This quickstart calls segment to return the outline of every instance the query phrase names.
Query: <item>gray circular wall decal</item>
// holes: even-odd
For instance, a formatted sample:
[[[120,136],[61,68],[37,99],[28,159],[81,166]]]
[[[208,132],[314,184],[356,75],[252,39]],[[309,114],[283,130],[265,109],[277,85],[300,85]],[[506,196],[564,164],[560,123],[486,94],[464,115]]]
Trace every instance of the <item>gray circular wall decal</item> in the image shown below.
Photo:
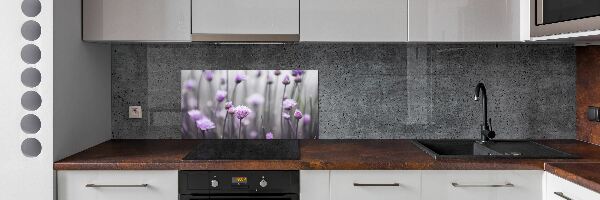
[[[28,91],[24,93],[21,99],[21,103],[24,109],[31,111],[37,110],[41,105],[42,101],[41,97],[37,92],[33,91]]]
[[[39,23],[35,21],[31,20],[29,20],[22,25],[21,29],[21,33],[24,39],[31,41],[37,40],[40,37],[41,33],[41,27]]]
[[[24,140],[21,145],[21,150],[24,155],[28,157],[37,157],[41,152],[42,148],[41,144],[37,139],[33,138],[28,138]]]
[[[21,74],[21,83],[26,86],[29,87],[35,87],[39,85],[42,80],[42,75],[38,69],[32,67],[25,69]]]
[[[21,128],[25,133],[30,134],[34,134],[38,132],[40,130],[41,126],[41,122],[39,118],[35,115],[31,114],[26,114],[21,120],[20,124]]]
[[[35,68],[28,68],[24,70],[21,75],[21,80],[22,84],[26,86],[31,88],[35,87],[39,85],[41,81],[41,74],[39,70]]]
[[[24,62],[28,64],[34,64],[38,62],[41,58],[41,52],[38,46],[37,46],[33,44],[28,44],[23,47],[21,51],[21,57]]]
[[[29,17],[34,17],[38,15],[41,11],[41,4],[39,0],[23,0],[22,4],[21,5],[21,9],[24,15],[28,16]]]

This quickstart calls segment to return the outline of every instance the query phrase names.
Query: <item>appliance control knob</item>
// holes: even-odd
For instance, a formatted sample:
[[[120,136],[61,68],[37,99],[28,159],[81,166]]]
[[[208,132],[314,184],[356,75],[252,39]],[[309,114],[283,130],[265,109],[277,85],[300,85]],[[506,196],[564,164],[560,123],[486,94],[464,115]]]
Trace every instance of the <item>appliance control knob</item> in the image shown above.
[[[211,180],[211,187],[215,188],[219,186],[219,182],[216,180]]]
[[[260,186],[264,188],[265,187],[268,185],[267,181],[263,179],[263,181],[262,179],[259,183]]]

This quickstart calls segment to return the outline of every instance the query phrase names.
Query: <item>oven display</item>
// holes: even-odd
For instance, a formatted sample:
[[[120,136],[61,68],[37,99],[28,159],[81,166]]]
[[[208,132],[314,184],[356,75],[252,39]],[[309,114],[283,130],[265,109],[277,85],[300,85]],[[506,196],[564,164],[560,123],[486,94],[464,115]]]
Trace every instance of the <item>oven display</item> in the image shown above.
[[[247,185],[248,181],[247,177],[232,177],[232,184],[235,185]]]

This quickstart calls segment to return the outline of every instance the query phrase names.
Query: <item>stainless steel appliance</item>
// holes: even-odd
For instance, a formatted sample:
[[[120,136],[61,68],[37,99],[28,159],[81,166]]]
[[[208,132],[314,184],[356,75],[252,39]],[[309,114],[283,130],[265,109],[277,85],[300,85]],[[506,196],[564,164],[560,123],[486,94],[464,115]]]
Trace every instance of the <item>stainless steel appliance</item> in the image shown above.
[[[532,0],[531,13],[532,19],[531,36],[536,37],[555,35],[596,30],[600,30],[600,1],[596,0]]]
[[[299,171],[179,171],[179,200],[204,200],[208,199],[235,200],[241,199],[248,200],[299,200]]]

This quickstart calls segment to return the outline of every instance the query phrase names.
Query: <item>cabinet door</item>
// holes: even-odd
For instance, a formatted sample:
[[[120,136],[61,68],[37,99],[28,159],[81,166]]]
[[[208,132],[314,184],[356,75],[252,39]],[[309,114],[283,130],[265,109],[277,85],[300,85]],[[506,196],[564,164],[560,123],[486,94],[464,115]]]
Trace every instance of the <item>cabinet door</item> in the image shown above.
[[[468,171],[463,171],[457,170],[455,171],[442,170],[438,171],[423,171],[422,180],[422,200],[514,200],[518,199],[527,200],[542,200],[542,181],[543,171],[527,170],[489,170],[482,171],[478,170]]]
[[[299,34],[299,0],[192,0],[192,33],[195,34],[295,34]]]
[[[154,200],[178,200],[178,176],[177,171],[153,171],[149,170],[139,171],[117,170],[113,171],[91,171],[80,170],[76,171],[57,171],[57,190],[58,200],[129,200],[133,199]]]
[[[190,0],[83,0],[83,5],[82,9],[83,17],[83,40],[90,41],[190,41],[191,29],[191,21]]]
[[[557,176],[546,172],[545,176],[546,176],[545,200],[564,200],[568,199],[577,200],[596,200],[600,199],[600,193],[595,192],[583,187],[576,184],[568,181]]]
[[[301,5],[301,27],[300,41],[323,41],[346,42],[400,42],[407,41],[407,19],[408,15],[407,6],[407,0],[306,0],[302,0]]]
[[[367,199],[380,200],[416,200],[420,199],[420,173],[419,171],[375,170],[362,171],[358,170],[340,171],[331,171],[330,187],[331,191],[331,200],[363,200]]]
[[[300,200],[329,200],[330,195],[329,190],[330,170],[300,170]]]
[[[529,1],[525,0],[413,0],[409,2],[410,17],[409,18],[409,41],[442,42],[460,42],[464,41],[468,42],[491,41],[520,41],[529,39],[529,6]]]

